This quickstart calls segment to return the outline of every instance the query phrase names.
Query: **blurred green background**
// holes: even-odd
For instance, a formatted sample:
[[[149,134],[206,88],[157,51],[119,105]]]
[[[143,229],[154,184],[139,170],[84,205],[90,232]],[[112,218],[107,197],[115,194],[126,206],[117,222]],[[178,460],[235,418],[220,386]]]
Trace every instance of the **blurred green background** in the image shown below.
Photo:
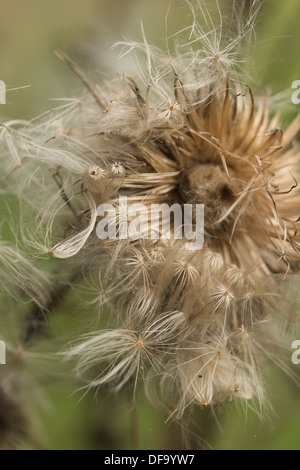
[[[170,33],[184,27],[188,20],[183,8],[183,1],[157,0],[11,0],[0,0],[0,79],[5,81],[9,90],[29,85],[31,87],[7,92],[7,105],[0,107],[1,121],[8,118],[22,118],[29,119],[55,105],[49,99],[71,96],[82,86],[66,66],[54,56],[53,51],[58,48],[73,58],[88,75],[100,80],[104,77],[115,77],[118,70],[117,54],[108,50],[110,46],[124,37],[135,39],[141,39],[140,24],[142,18],[148,41],[165,48],[165,20],[168,7],[172,4],[168,19]],[[138,394],[138,422],[140,434],[140,447],[144,449],[174,449],[181,448],[186,438],[190,447],[221,449],[300,449],[300,420],[299,391],[285,375],[271,369],[266,372],[270,400],[276,413],[266,417],[263,422],[249,412],[246,420],[243,414],[228,406],[215,418],[208,411],[198,412],[193,417],[193,431],[182,434],[180,425],[168,423],[165,413],[152,407],[144,397],[141,390]],[[49,379],[42,381],[47,400],[40,404],[30,390],[25,390],[27,397],[27,413],[33,417],[33,432],[43,447],[50,449],[130,449],[132,445],[130,415],[131,398],[125,395],[112,397],[103,393],[96,396],[92,393],[84,397],[82,392],[74,393],[78,385],[71,381],[61,372]],[[292,81],[300,79],[300,30],[299,26],[300,10],[300,0],[268,0],[260,13],[256,50],[252,70],[252,74],[259,83],[277,93],[291,88]],[[72,329],[74,335],[87,329],[97,311],[95,307],[89,307],[88,312],[79,304],[76,296],[71,294],[50,321],[51,336],[61,338],[52,348],[61,347]],[[220,0],[221,5],[228,8],[231,2],[226,0]],[[37,374],[44,375],[42,366]],[[295,105],[294,113],[299,111]]]

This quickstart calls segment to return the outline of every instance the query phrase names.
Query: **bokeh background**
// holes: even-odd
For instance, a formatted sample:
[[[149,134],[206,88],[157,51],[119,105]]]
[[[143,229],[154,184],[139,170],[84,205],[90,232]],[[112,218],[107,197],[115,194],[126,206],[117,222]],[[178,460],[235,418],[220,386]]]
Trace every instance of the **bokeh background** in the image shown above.
[[[142,390],[137,393],[138,413],[133,419],[130,413],[132,401],[126,390],[121,395],[112,397],[105,393],[84,395],[83,391],[77,391],[80,385],[70,379],[65,366],[49,360],[49,364],[33,365],[38,394],[24,383],[24,394],[26,398],[26,410],[32,419],[32,443],[22,442],[23,448],[72,449],[132,449],[132,419],[136,421],[140,437],[138,446],[143,449],[181,449],[185,440],[190,448],[289,450],[300,450],[300,391],[284,374],[270,368],[266,373],[270,401],[275,412],[267,413],[263,421],[250,411],[246,415],[228,404],[216,417],[207,411],[198,412],[192,417],[193,423],[192,431],[184,430],[185,423],[168,423],[165,413],[152,407],[144,397]],[[52,52],[57,49],[72,57],[91,79],[100,81],[104,78],[115,78],[120,66],[117,53],[110,50],[110,46],[124,38],[141,39],[141,19],[150,43],[166,48],[166,15],[171,5],[168,17],[169,34],[187,25],[188,19],[181,0],[45,0],[0,0],[0,79],[5,81],[8,89],[6,106],[0,106],[0,121],[10,118],[30,119],[56,105],[51,99],[71,96],[81,89],[81,84],[66,66]],[[300,26],[300,0],[267,0],[260,14],[257,35],[257,44],[252,65],[252,74],[260,85],[278,93],[291,89],[292,82],[300,79]],[[96,307],[79,303],[79,297],[89,300],[88,289],[84,285],[79,292],[71,292],[49,320],[49,334],[38,346],[41,351],[60,350],[65,339],[88,330],[91,318],[98,313]],[[300,111],[300,107],[289,105],[288,117]],[[223,8],[230,8],[231,0],[219,0]],[[0,329],[5,327],[2,314]],[[21,306],[11,305],[12,310]],[[28,375],[32,374],[28,365]]]

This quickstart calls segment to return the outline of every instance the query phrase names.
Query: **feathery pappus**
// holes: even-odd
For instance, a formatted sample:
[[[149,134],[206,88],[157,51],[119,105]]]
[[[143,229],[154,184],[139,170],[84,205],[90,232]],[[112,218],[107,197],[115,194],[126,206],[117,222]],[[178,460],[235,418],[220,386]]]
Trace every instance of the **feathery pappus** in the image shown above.
[[[299,190],[300,148],[296,138],[300,125],[299,116],[285,130],[281,127],[282,113],[273,110],[271,98],[255,92],[245,80],[245,70],[260,4],[255,0],[232,2],[232,17],[223,18],[217,1],[218,20],[213,19],[204,2],[187,2],[193,14],[191,26],[175,36],[177,42],[184,36],[184,42],[167,55],[148,44],[145,33],[143,43],[125,42],[121,44],[122,56],[137,54],[137,75],[122,73],[118,80],[92,85],[65,55],[58,54],[81,78],[88,91],[79,98],[69,99],[60,107],[27,125],[11,122],[1,127],[1,162],[6,169],[8,190],[21,181],[20,202],[22,209],[21,231],[24,240],[35,252],[49,254],[58,259],[61,271],[65,263],[74,263],[74,269],[97,273],[98,285],[97,299],[101,308],[110,310],[110,325],[108,329],[89,333],[67,351],[67,356],[78,358],[78,372],[97,371],[88,386],[109,386],[117,392],[128,384],[134,389],[144,380],[148,396],[155,401],[159,398],[170,412],[180,417],[191,404],[207,407],[235,399],[251,406],[260,414],[265,401],[264,366],[268,360],[286,369],[277,319],[280,302],[298,279],[300,255],[300,195]],[[165,239],[161,231],[153,238],[98,240],[96,229],[99,218],[97,207],[112,203],[117,215],[117,233],[122,217],[117,203],[119,196],[127,196],[128,205],[141,204],[145,207],[179,204],[205,205],[205,242],[201,251],[186,250],[186,240]]]

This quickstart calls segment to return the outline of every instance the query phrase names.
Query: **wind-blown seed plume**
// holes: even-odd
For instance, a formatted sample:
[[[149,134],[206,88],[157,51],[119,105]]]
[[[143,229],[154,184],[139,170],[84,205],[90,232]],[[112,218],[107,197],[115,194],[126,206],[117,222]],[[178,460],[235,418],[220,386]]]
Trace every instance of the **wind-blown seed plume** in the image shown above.
[[[5,290],[13,297],[20,298],[20,294],[25,294],[30,300],[34,300],[38,305],[42,306],[47,303],[49,296],[49,290],[50,276],[35,266],[35,264],[24,256],[20,251],[6,242],[0,240],[0,282],[1,290]]]
[[[254,39],[254,28],[260,1],[233,2],[232,14],[224,19],[217,1],[217,20],[213,19],[204,2],[192,3],[192,25],[175,36],[176,46],[174,54],[165,55],[148,44],[145,33],[143,43],[124,42],[120,46],[122,55],[136,52],[138,56],[137,76],[122,74],[117,82],[93,85],[82,79],[89,91],[80,98],[66,100],[63,106],[28,124],[8,123],[1,129],[2,161],[6,168],[8,187],[21,180],[20,202],[22,207],[23,238],[36,250],[63,260],[72,258],[75,267],[99,273],[97,298],[101,307],[110,309],[110,329],[92,333],[69,351],[69,355],[78,357],[78,371],[92,369],[97,375],[90,383],[97,387],[107,384],[117,391],[128,382],[135,385],[144,378],[149,396],[156,395],[159,387],[166,408],[181,416],[188,405],[195,404],[205,407],[222,403],[233,398],[249,404],[260,413],[264,402],[264,384],[262,372],[267,358],[285,369],[277,327],[278,302],[299,271],[300,243],[299,144],[295,139],[300,127],[299,116],[284,131],[281,127],[281,113],[274,113],[268,96],[257,96],[244,81],[249,51]],[[205,204],[205,242],[201,251],[186,250],[186,240],[166,240],[160,231],[155,239],[99,240],[95,231],[100,219],[96,208],[101,204],[114,204],[118,220],[125,218],[118,205],[118,196],[127,196],[129,207],[140,202],[148,209],[154,204]],[[64,61],[83,78],[71,61],[60,54]],[[178,44],[182,35],[184,46]]]

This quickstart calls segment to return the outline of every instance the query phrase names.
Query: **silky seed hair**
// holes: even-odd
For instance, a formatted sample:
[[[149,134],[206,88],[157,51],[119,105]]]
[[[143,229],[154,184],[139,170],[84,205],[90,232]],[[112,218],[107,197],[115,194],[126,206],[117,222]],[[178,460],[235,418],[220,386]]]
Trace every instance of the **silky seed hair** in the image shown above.
[[[41,386],[34,376],[37,362],[43,362],[41,351],[35,354],[38,359],[34,365],[32,361],[34,354],[31,348],[31,341],[35,333],[39,330],[47,315],[47,307],[53,300],[51,292],[52,277],[50,272],[44,271],[37,266],[36,262],[23,254],[21,249],[1,239],[0,246],[0,297],[1,301],[0,320],[0,349],[1,353],[0,360],[1,364],[0,371],[0,450],[6,450],[20,448],[25,444],[30,445],[37,445],[33,438],[31,424],[32,412],[30,418],[27,412],[29,405],[26,391],[30,390],[31,397],[40,394],[41,399]],[[39,371],[45,371],[44,365]],[[49,352],[45,355],[49,358]]]
[[[271,98],[257,93],[246,80],[248,58],[255,40],[255,24],[260,5],[259,0],[233,2],[230,15],[224,17],[221,12],[222,2],[216,2],[217,18],[213,18],[204,1],[186,2],[192,17],[191,26],[175,35],[176,46],[168,55],[149,45],[144,30],[142,44],[128,41],[118,44],[123,58],[132,53],[137,57],[136,74],[122,73],[117,81],[92,84],[83,77],[71,60],[59,53],[59,57],[79,76],[88,90],[79,97],[70,99],[37,122],[27,123],[9,122],[1,128],[1,162],[7,178],[7,190],[14,192],[22,180],[20,202],[27,226],[22,232],[24,241],[35,252],[59,259],[58,271],[73,265],[74,272],[91,273],[98,281],[95,295],[100,311],[110,309],[109,329],[90,333],[67,348],[67,356],[78,359],[78,372],[88,381],[87,388],[109,386],[116,391],[144,382],[147,395],[154,403],[165,406],[172,416],[181,417],[190,406],[210,407],[235,400],[262,415],[266,401],[264,377],[265,362],[274,362],[297,380],[284,361],[278,314],[279,298],[297,306],[297,298],[286,298],[287,287],[298,279],[300,252],[299,144],[296,139],[300,126],[299,116],[285,130],[281,127],[282,113],[273,111]],[[165,240],[160,232],[156,240],[134,239],[99,240],[96,234],[98,204],[112,203],[118,212],[117,200],[120,195],[127,196],[129,206],[140,202],[150,211],[151,204],[205,204],[205,241],[203,249],[192,252],[186,249],[186,240]],[[117,220],[124,215],[117,212]]]

